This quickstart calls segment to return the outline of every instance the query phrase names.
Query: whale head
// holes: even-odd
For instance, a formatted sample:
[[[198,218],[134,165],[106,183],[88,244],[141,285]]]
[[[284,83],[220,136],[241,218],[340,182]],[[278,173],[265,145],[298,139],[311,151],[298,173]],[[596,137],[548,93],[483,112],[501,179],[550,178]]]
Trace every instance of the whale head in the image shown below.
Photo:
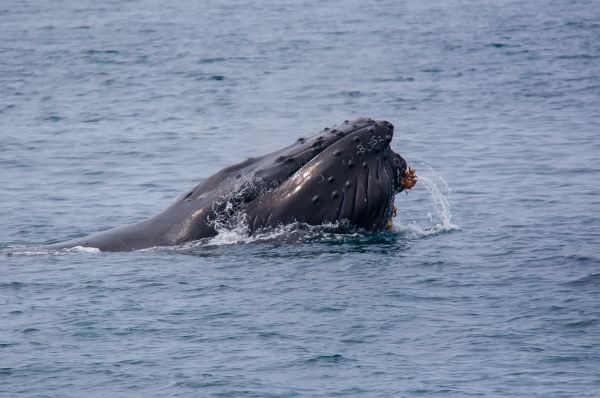
[[[297,222],[313,225],[330,224],[368,230],[382,230],[391,219],[395,194],[414,185],[417,177],[413,175],[407,184],[407,175],[410,171],[404,158],[390,148],[394,130],[390,122],[361,118],[328,128],[308,138],[300,138],[295,144],[261,158],[255,159],[243,168],[251,175],[251,181],[238,197],[242,198],[239,209],[244,212],[251,232],[262,228]]]

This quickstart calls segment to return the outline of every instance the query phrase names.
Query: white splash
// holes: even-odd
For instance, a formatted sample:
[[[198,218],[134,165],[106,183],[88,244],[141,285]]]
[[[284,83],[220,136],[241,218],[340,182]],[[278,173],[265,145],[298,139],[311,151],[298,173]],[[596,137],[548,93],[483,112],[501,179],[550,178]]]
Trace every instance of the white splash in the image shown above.
[[[77,246],[69,248],[54,249],[46,248],[42,246],[37,246],[33,250],[31,246],[27,246],[15,245],[2,250],[0,254],[3,254],[19,256],[35,256],[58,255],[62,255],[78,253],[99,253],[100,251],[98,248],[90,247]]]
[[[340,223],[328,223],[320,225],[310,225],[303,223],[296,222],[258,230],[251,234],[247,221],[246,215],[241,212],[236,212],[228,219],[218,219],[213,223],[218,234],[211,238],[198,241],[186,247],[231,245],[238,244],[247,244],[256,242],[291,241],[302,241],[307,238],[310,239],[319,236],[337,236],[336,232],[340,227]]]
[[[424,216],[422,206],[411,205],[400,195],[397,196],[397,207],[400,209],[407,209],[403,214],[407,215],[408,222],[404,223],[400,220],[401,217],[396,218],[394,225],[394,230],[410,238],[420,238],[460,229],[461,228],[452,221],[451,203],[449,199],[450,190],[445,180],[433,170],[431,166],[422,162],[418,162],[420,166],[417,171],[418,179],[418,183],[409,195],[418,195],[420,186],[425,189],[430,206]]]
[[[237,212],[225,223],[215,223],[215,228],[218,234],[211,238],[202,242],[201,246],[220,245],[247,244],[255,242],[268,241],[275,241],[281,239],[287,239],[294,234],[302,231],[306,234],[313,235],[316,229],[323,228],[323,226],[309,226],[304,224],[296,223],[281,225],[275,227],[262,229],[250,234],[250,229],[247,223],[245,214]]]
[[[66,250],[67,252],[84,253],[100,253],[100,249],[95,247],[91,247],[75,246],[75,247],[67,249]]]
[[[243,213],[237,212],[233,214],[230,220],[227,221],[220,219],[215,220],[214,225],[217,232],[217,235],[203,242],[203,245],[227,245],[243,243],[248,243],[250,238],[249,228]]]

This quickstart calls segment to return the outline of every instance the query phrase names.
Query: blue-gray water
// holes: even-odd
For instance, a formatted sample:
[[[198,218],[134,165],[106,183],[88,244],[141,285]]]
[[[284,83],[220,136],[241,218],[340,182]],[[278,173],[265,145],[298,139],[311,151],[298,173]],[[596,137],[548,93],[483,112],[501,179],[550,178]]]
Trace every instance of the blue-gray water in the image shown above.
[[[0,396],[255,396],[259,397],[338,396],[376,397],[431,396],[592,397],[600,391],[600,32],[600,6],[597,1],[355,1],[40,1],[3,0],[0,7]],[[124,253],[48,252],[33,249],[37,244],[70,238],[137,221],[159,212],[183,192],[222,167],[284,146],[325,126],[360,116],[387,119],[397,126],[392,146],[416,167],[421,180],[411,193],[397,196],[398,215],[393,233],[342,236],[313,234],[297,239],[248,239],[237,231],[224,231],[207,245]]]

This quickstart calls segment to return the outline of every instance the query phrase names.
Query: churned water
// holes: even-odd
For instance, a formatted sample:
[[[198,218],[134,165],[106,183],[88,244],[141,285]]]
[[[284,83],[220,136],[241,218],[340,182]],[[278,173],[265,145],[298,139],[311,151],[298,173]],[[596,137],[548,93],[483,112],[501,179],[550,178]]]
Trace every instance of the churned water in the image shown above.
[[[353,1],[31,1],[4,0],[0,5],[0,391],[1,397],[186,396],[346,396],[369,397],[424,396],[597,397],[600,390],[600,17],[598,1]],[[214,239],[181,247],[118,253],[70,250],[50,253],[34,247],[138,221],[161,211],[187,189],[226,165],[282,147],[323,127],[360,116],[390,120],[397,128],[392,146],[416,168],[421,180],[414,190],[395,199],[399,212],[393,231],[379,234],[334,235],[319,231],[275,230],[271,236],[246,237],[241,231],[224,230]]]

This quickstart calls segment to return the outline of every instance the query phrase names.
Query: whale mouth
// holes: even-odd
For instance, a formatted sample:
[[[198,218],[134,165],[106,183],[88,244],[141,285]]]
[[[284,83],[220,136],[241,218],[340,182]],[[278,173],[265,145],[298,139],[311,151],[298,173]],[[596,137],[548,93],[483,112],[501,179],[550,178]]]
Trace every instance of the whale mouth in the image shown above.
[[[325,128],[321,132],[307,138],[299,138],[296,144],[281,150],[276,158],[272,167],[263,167],[254,175],[259,178],[271,179],[270,189],[275,188],[288,179],[293,178],[299,171],[303,170],[302,175],[306,174],[306,168],[315,169],[317,164],[321,167],[328,162],[334,163],[337,159],[350,169],[355,165],[364,166],[371,161],[378,160],[382,162],[389,162],[395,171],[393,180],[395,192],[403,190],[401,182],[403,176],[407,170],[407,163],[400,155],[391,150],[390,146],[394,132],[394,126],[386,121],[377,121],[367,118],[361,118],[353,121],[348,121],[330,128]],[[271,168],[281,168],[278,173]]]
[[[371,119],[357,119],[322,131],[310,137],[298,139],[297,143],[267,156],[272,160],[270,165],[258,161],[255,177],[262,182],[262,190],[246,196],[242,208],[248,216],[250,230],[298,221],[314,225],[347,221],[350,225],[369,230],[382,229],[388,224],[392,214],[394,195],[407,187],[406,183],[407,162],[390,148],[394,126],[386,121],[375,121]]]
[[[198,207],[197,202],[211,203],[210,218],[226,221],[238,213],[244,213],[248,222],[250,233],[260,228],[298,222],[314,225],[343,222],[351,226],[369,230],[382,230],[390,222],[393,212],[394,195],[403,190],[412,188],[417,176],[407,177],[408,166],[404,158],[390,148],[395,126],[388,122],[361,118],[324,129],[309,137],[298,138],[294,144],[261,157],[253,158],[226,168],[207,179],[179,199],[184,202],[183,206]]]

